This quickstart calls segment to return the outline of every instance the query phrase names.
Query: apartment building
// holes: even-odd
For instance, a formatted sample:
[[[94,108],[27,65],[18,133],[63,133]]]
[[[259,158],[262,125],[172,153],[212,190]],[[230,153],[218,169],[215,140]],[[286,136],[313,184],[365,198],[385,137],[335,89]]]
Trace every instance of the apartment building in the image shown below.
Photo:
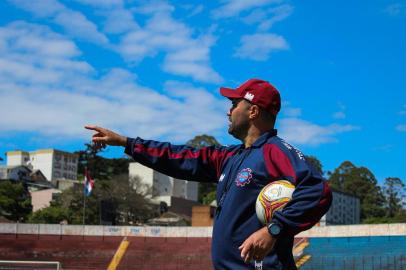
[[[58,150],[54,149],[41,149],[36,151],[31,152],[21,151],[10,151],[6,152],[7,162],[7,166],[18,166],[23,165],[28,167],[33,170],[40,170],[49,182],[54,179],[66,179],[77,180],[78,156],[79,155],[71,153]]]
[[[358,197],[342,192],[333,190],[333,199],[332,204],[328,212],[322,218],[319,225],[341,225],[360,224],[360,210],[361,212],[360,204],[360,200]]]
[[[198,197],[198,183],[190,181],[182,180],[170,177],[154,170],[144,166],[142,164],[135,162],[129,163],[129,174],[130,178],[138,176],[143,184],[147,184],[152,190],[152,197],[154,201],[161,202],[165,202],[169,206],[171,206],[171,197],[180,198],[193,201],[197,201]]]

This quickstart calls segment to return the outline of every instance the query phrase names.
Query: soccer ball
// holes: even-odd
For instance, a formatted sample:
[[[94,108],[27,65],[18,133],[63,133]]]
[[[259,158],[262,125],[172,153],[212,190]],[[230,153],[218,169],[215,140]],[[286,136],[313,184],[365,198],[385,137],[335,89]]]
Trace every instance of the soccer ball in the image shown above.
[[[256,203],[256,213],[258,218],[263,225],[269,224],[272,218],[275,211],[281,210],[291,199],[295,186],[287,180],[279,180],[271,183],[267,185],[262,189],[257,198]]]

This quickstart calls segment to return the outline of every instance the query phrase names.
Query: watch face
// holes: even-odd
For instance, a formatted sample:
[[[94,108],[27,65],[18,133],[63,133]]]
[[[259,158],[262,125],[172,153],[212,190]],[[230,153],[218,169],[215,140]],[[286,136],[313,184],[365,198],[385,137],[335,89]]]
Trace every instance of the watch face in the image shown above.
[[[270,233],[275,236],[276,236],[280,233],[281,229],[280,226],[274,223],[272,225],[271,223],[269,230],[270,228]]]

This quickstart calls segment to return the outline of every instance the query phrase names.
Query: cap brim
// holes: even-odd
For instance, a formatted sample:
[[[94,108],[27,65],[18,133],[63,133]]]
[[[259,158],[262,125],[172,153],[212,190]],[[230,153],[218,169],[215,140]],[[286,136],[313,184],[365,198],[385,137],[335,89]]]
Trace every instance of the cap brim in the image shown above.
[[[225,97],[232,99],[237,98],[241,98],[240,94],[234,89],[227,88],[223,87],[221,87],[220,90],[220,94]]]

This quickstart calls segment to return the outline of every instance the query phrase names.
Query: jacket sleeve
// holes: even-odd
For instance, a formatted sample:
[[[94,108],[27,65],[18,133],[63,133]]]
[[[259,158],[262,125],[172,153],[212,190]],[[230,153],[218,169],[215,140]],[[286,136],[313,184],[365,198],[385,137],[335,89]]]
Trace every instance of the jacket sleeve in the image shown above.
[[[280,211],[275,212],[272,221],[281,224],[284,232],[290,235],[295,234],[308,229],[315,225],[328,210],[332,201],[332,193],[327,183],[322,177],[305,159],[304,155],[298,150],[288,145],[290,147],[279,146],[275,144],[265,145],[264,151],[266,167],[271,176],[271,181],[283,179],[288,180],[295,185],[295,189],[292,195],[292,198],[284,208]]]
[[[216,182],[219,177],[223,163],[228,157],[234,154],[232,148],[213,146],[197,149],[184,145],[173,145],[167,142],[161,142],[150,140],[146,140],[139,138],[127,138],[127,144],[124,152],[129,155],[136,161],[143,165],[175,178],[203,182]]]

